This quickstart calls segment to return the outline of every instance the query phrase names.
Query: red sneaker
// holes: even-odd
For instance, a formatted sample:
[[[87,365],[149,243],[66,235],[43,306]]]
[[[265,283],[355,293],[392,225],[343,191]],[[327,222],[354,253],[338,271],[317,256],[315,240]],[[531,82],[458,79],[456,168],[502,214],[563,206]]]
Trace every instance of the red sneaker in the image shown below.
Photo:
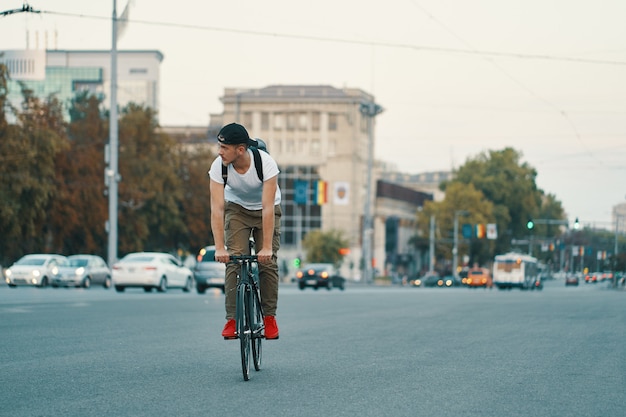
[[[223,336],[225,340],[231,339],[235,339],[237,338],[236,331],[236,323],[234,319],[228,319],[226,323],[222,332],[222,336]]]
[[[279,337],[279,330],[274,316],[264,316],[265,336],[266,339],[278,339]]]

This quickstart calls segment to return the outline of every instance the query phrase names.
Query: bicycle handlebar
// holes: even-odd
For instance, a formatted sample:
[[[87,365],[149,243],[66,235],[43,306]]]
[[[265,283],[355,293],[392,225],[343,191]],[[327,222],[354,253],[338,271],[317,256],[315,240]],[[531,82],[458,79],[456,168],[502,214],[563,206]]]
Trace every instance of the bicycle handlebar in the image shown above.
[[[230,263],[238,263],[244,261],[258,261],[258,255],[230,255]]]

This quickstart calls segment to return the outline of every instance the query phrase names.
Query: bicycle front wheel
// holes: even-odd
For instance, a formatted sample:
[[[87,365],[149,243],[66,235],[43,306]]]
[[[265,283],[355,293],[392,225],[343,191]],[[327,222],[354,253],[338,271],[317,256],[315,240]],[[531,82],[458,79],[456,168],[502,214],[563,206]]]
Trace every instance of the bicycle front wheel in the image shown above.
[[[249,291],[245,285],[239,285],[237,289],[236,314],[237,334],[240,341],[241,361],[244,381],[249,381],[250,363],[250,354],[251,334],[249,326],[249,313],[247,310],[246,298]]]
[[[255,287],[251,292],[251,297],[249,297],[251,303],[250,314],[253,331],[251,340],[252,344],[252,356],[255,370],[259,371],[261,367],[262,350],[263,320],[262,312],[259,294]]]

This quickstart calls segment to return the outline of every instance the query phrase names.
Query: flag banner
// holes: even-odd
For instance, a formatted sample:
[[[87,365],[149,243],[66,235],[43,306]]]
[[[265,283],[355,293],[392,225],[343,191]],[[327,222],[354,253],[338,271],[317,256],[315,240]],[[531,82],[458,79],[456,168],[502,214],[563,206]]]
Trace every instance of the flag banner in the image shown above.
[[[314,181],[313,196],[313,204],[318,205],[322,205],[327,203],[327,182],[323,181]]]
[[[486,233],[487,240],[488,239],[494,240],[497,239],[497,224],[487,224]]]
[[[308,202],[308,195],[309,185],[308,181],[302,180],[294,180],[294,202],[299,205],[306,205]]]
[[[334,190],[333,194],[334,198],[334,205],[349,205],[349,182],[334,182]]]

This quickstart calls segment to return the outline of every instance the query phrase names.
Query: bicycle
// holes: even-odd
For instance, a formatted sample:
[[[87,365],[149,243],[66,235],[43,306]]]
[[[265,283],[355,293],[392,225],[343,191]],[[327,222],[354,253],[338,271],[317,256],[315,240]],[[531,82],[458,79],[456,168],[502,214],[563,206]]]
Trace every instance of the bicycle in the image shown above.
[[[250,375],[250,351],[252,351],[252,357],[255,370],[259,371],[261,367],[262,347],[262,341],[264,329],[262,308],[260,299],[258,265],[258,258],[255,252],[255,243],[252,229],[249,239],[249,245],[250,255],[230,255],[230,262],[240,264],[240,270],[237,278],[236,301],[236,331],[237,337],[240,341],[241,359],[244,380],[248,382]]]

